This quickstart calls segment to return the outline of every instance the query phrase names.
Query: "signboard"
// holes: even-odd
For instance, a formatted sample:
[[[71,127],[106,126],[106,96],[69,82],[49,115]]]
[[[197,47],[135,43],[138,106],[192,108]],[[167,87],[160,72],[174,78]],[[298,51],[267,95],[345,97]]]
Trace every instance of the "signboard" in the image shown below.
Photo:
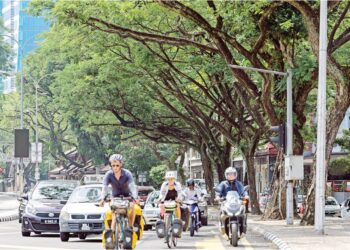
[[[38,143],[37,148],[36,147],[36,143],[31,143],[31,162],[34,163],[38,162],[38,163],[42,162],[42,143]],[[38,152],[35,150],[38,149]]]
[[[15,129],[15,152],[14,157],[21,158],[25,158],[29,157],[29,130],[27,129]]]

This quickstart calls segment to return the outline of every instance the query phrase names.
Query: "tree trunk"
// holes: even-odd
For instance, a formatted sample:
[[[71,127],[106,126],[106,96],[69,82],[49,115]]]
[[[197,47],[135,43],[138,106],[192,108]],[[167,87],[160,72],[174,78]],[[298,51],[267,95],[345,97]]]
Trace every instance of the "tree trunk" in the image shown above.
[[[245,155],[245,160],[247,164],[248,179],[248,183],[250,187],[249,190],[249,194],[251,206],[251,210],[252,214],[261,214],[260,208],[259,207],[259,203],[256,190],[255,168],[254,165],[254,155],[248,154]]]
[[[267,204],[267,206],[262,219],[284,219],[286,216],[286,185],[284,176],[284,172],[283,155],[281,151],[279,151],[277,157],[272,180],[270,190],[274,191],[271,195],[270,201]]]
[[[213,171],[212,167],[211,162],[207,154],[207,148],[205,144],[202,144],[202,146],[200,148],[201,159],[203,168],[204,177],[206,184],[207,191],[211,198],[210,197],[212,203],[214,201],[215,195],[214,184]]]
[[[326,153],[325,158],[326,156],[325,177],[326,175],[325,182],[325,186],[327,181],[328,169],[328,164],[330,160],[332,152],[334,142],[341,123],[345,116],[347,109],[349,105],[349,101],[344,101],[340,104],[339,102],[335,109],[334,107],[329,113],[327,121],[327,132]],[[307,196],[305,201],[306,205],[305,211],[302,217],[300,224],[303,225],[314,225],[315,201],[315,194],[316,174],[315,170],[316,166],[316,155],[315,155],[313,164],[312,169],[312,181],[308,191]]]

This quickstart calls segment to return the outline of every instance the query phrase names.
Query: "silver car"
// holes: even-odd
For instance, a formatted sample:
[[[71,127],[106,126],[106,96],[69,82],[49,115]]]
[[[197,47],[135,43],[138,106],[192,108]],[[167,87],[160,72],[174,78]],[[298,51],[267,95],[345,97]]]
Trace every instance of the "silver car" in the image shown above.
[[[341,209],[340,205],[337,200],[333,197],[332,196],[328,196],[325,202],[325,214],[328,215],[340,215],[340,211]]]
[[[101,234],[104,229],[104,217],[109,208],[109,207],[106,203],[104,207],[99,207],[99,203],[101,196],[103,185],[101,184],[90,184],[77,187],[73,192],[70,197],[66,205],[62,209],[60,214],[59,221],[60,235],[61,241],[68,241],[71,234],[78,235],[80,239],[85,239],[88,234]]]
[[[153,225],[154,227],[156,223],[159,219],[160,217],[160,209],[157,202],[156,201],[158,200],[160,192],[158,191],[152,191],[148,196],[146,200],[145,205],[143,209],[143,215],[145,224],[144,226],[144,230],[147,230],[152,229]]]

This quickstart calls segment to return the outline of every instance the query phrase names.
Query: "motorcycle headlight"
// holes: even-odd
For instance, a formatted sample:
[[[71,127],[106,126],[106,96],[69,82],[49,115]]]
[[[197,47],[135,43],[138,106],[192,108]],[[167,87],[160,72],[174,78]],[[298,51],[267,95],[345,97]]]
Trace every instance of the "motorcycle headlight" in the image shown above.
[[[35,215],[37,211],[34,206],[33,206],[30,204],[29,203],[26,207],[26,213],[30,214]]]
[[[61,211],[60,216],[60,220],[69,220],[70,218],[70,214],[69,213],[65,211]]]

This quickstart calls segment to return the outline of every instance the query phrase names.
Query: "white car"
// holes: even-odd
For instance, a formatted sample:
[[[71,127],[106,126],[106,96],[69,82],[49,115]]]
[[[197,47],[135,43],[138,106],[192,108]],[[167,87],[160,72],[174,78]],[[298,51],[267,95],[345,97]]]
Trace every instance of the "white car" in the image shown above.
[[[61,241],[68,241],[71,234],[78,235],[80,239],[85,239],[88,234],[101,234],[104,229],[104,217],[109,208],[107,204],[103,207],[99,207],[99,202],[101,198],[101,193],[103,188],[103,184],[90,184],[77,187],[73,192],[70,197],[66,204],[62,209],[60,214],[59,221],[60,235]]]
[[[152,229],[153,225],[154,227],[156,223],[159,219],[160,217],[160,209],[156,201],[158,200],[160,191],[152,191],[148,196],[146,200],[145,205],[143,209],[143,215],[145,223],[144,228],[144,230]]]
[[[339,215],[340,213],[341,207],[337,200],[333,197],[332,196],[328,196],[325,202],[325,214],[330,215]]]

